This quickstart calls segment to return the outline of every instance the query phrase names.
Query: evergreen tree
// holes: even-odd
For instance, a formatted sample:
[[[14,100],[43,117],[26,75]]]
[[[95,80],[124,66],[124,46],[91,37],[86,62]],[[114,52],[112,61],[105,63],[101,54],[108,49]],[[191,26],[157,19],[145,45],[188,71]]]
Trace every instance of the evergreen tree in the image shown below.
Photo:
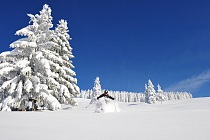
[[[97,96],[99,96],[100,95],[102,90],[101,87],[99,77],[96,77],[95,82],[94,80],[94,85],[93,90],[90,91],[93,91],[89,94],[91,99],[90,104],[94,104],[92,103],[96,104],[97,102]]]
[[[100,83],[99,77],[96,77],[95,81],[94,82],[93,93],[93,97],[99,96],[102,92],[101,86]]]
[[[151,103],[156,103],[156,96],[154,86],[151,81],[152,80],[148,80],[148,84],[149,85],[145,86],[145,99],[146,103],[153,104]]]
[[[157,88],[158,88],[157,91],[156,96],[156,100],[161,102],[162,104],[162,101],[166,100],[166,98],[164,94],[163,95],[163,90],[162,90],[160,85],[158,83]]]
[[[52,21],[51,10],[49,6],[45,4],[39,14],[34,15],[28,14],[32,23],[32,25],[29,25],[22,29],[17,31],[16,35],[26,36],[25,37],[14,42],[9,46],[15,49],[10,52],[5,52],[0,55],[4,61],[0,65],[0,79],[1,85],[0,90],[1,94],[2,110],[6,110],[11,107],[20,107],[21,102],[24,100],[28,101],[31,98],[37,99],[39,103],[51,110],[57,109],[61,107],[60,103],[58,101],[62,103],[69,103],[76,106],[76,102],[72,99],[72,95],[73,95],[79,92],[79,88],[76,85],[76,78],[72,78],[76,74],[69,68],[73,68],[73,66],[68,58],[72,58],[71,48],[68,41],[70,38],[68,34],[67,22],[61,21],[55,31],[49,29],[53,27]]]
[[[1,79],[4,79],[0,88],[5,97],[3,101],[4,103],[1,110],[4,110],[10,106],[13,108],[19,106],[24,100],[29,101],[30,98],[42,99],[38,102],[45,102],[45,106],[49,108],[50,110],[54,110],[61,107],[60,105],[54,97],[49,93],[48,88],[45,82],[46,76],[50,75],[49,70],[49,64],[44,60],[39,58],[43,58],[41,53],[37,52],[46,42],[48,36],[52,33],[49,29],[52,27],[52,23],[51,10],[48,5],[44,5],[42,11],[40,11],[40,15],[36,14],[37,15],[27,14],[30,18],[30,22],[32,22],[32,25],[29,25],[22,29],[17,31],[15,35],[26,36],[26,37],[18,40],[14,42],[9,46],[15,49],[9,53],[5,55],[5,61],[14,66],[14,70],[7,71],[9,76],[5,79],[1,74]],[[4,66],[0,71],[4,71],[4,69],[8,69],[8,66]]]
[[[68,40],[72,40],[71,39],[68,33],[69,31],[67,25],[67,21],[62,20],[60,21],[59,22],[58,27],[56,29],[56,35],[59,37],[58,42],[60,43],[58,43],[61,47],[60,55],[63,60],[63,66],[62,66],[64,71],[65,71],[67,75],[61,75],[65,81],[68,81],[70,82],[66,84],[70,92],[70,93],[75,94],[79,93],[80,88],[76,85],[77,83],[77,79],[72,77],[76,76],[76,74],[72,69],[75,67],[72,64],[72,63],[71,59],[75,57],[73,56],[72,52],[72,49],[70,45]],[[63,42],[60,42],[61,40]],[[65,83],[67,82],[63,82]],[[60,38],[60,41],[59,40]],[[65,80],[66,79],[68,80]]]

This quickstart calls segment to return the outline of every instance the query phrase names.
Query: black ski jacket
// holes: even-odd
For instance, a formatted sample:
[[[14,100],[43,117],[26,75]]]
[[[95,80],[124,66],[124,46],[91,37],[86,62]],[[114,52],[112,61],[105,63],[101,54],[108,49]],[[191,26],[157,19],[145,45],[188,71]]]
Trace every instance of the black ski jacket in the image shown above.
[[[109,98],[113,100],[114,100],[114,98],[107,94],[104,93],[102,94],[98,97],[97,96],[97,100],[103,97]]]

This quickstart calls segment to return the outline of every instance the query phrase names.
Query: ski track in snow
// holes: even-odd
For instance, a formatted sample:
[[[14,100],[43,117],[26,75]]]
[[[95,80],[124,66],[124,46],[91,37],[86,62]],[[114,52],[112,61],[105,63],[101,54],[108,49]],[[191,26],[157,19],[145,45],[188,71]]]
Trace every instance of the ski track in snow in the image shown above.
[[[0,140],[44,140],[48,139],[57,140],[86,140],[130,140],[209,140],[210,138],[209,132],[210,128],[210,98],[194,98],[194,99],[171,101],[166,101],[161,104],[129,103],[119,103],[120,112],[99,113],[95,113],[96,105],[91,105],[87,108],[85,107],[89,104],[90,100],[78,99],[79,106],[73,108],[69,106],[62,106],[62,110],[53,111],[31,112],[0,112]]]

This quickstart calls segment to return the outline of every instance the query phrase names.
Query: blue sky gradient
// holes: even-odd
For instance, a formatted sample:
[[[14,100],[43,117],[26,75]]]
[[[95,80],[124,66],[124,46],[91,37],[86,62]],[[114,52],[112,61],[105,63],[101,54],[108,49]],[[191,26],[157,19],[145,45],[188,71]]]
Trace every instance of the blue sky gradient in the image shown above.
[[[76,57],[73,59],[74,71],[77,73],[78,85],[81,89],[89,89],[93,88],[94,81],[97,76],[100,77],[101,85],[103,89],[123,91],[140,92],[144,92],[144,85],[150,78],[156,89],[158,82],[164,90],[172,90],[187,91],[192,93],[194,97],[210,96],[210,38],[210,0],[113,0],[100,1],[96,0],[52,0],[34,1],[23,0],[19,1],[15,0],[8,0],[0,3],[0,52],[11,50],[9,44],[22,37],[14,36],[16,31],[28,25],[29,20],[28,13],[34,14],[38,14],[44,4],[48,4],[52,10],[54,28],[60,19],[64,19],[68,21],[68,26],[70,30],[70,34],[73,39],[70,43],[73,49],[73,55]],[[180,88],[180,83],[185,86]]]

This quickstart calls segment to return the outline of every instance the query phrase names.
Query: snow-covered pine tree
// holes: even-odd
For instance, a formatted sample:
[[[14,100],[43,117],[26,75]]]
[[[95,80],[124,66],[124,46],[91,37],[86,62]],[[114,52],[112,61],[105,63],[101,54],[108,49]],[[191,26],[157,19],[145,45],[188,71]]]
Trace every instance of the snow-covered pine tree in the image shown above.
[[[94,104],[92,103],[96,104],[97,102],[97,96],[99,96],[100,95],[102,91],[100,83],[99,77],[96,77],[95,81],[94,82],[94,86],[92,91],[91,89],[92,93],[90,94],[89,94],[91,99],[90,104]]]
[[[151,103],[156,103],[156,95],[155,91],[154,86],[149,78],[148,83],[147,87],[145,83],[145,99],[146,103],[153,104]]]
[[[49,6],[45,4],[40,12],[40,15],[36,14],[37,15],[27,14],[30,18],[30,22],[32,22],[32,25],[29,25],[17,31],[15,35],[25,36],[25,38],[20,39],[14,42],[9,46],[15,49],[10,52],[6,54],[4,60],[14,66],[15,70],[8,71],[9,78],[5,79],[4,77],[1,77],[3,80],[2,84],[0,88],[3,94],[7,93],[4,91],[9,91],[8,93],[3,100],[2,111],[9,107],[13,108],[19,106],[19,108],[23,101],[27,101],[31,98],[42,99],[38,102],[43,102],[48,109],[53,110],[60,108],[61,106],[57,99],[51,95],[49,91],[45,81],[47,76],[49,76],[49,65],[46,60],[39,58],[43,58],[42,54],[38,52],[39,48],[45,44],[47,39],[53,32],[49,30],[53,27],[52,23],[51,10]],[[4,71],[4,69],[8,69],[8,66],[4,66],[0,71]]]
[[[9,60],[10,58],[12,60],[13,54],[16,55],[12,52],[6,54],[5,57],[7,56],[9,57],[6,57],[9,59],[4,59],[4,62],[0,64],[0,76],[1,82],[0,93],[1,103],[0,110],[5,111],[11,111],[11,109],[20,109],[20,103],[24,101],[26,99],[24,98],[28,98],[31,96],[30,91],[33,87],[32,85],[33,83],[31,75],[31,68],[28,66],[29,62],[28,60],[20,60],[15,63],[12,61],[9,61]],[[1,54],[1,57],[5,55],[3,54]],[[8,61],[9,62],[5,61],[8,60]]]
[[[145,96],[145,103],[148,103],[149,97],[148,91],[147,88],[147,84],[145,82],[145,92],[144,90]]]
[[[60,108],[61,106],[58,100],[61,101],[59,97],[62,93],[68,103],[75,105],[75,102],[73,101],[69,91],[69,86],[64,84],[66,82],[58,83],[59,79],[66,78],[61,76],[64,74],[73,74],[69,76],[76,75],[68,72],[73,70],[66,70],[67,66],[71,65],[71,60],[69,65],[64,64],[67,58],[66,54],[61,49],[66,50],[57,42],[54,40],[62,42],[62,35],[58,35],[58,30],[56,34],[53,30],[49,29],[53,27],[52,23],[51,10],[49,6],[45,4],[40,12],[40,15],[36,14],[37,15],[28,14],[32,23],[32,24],[16,32],[16,35],[26,36],[26,38],[21,39],[12,43],[10,47],[15,49],[13,51],[1,54],[4,60],[0,67],[0,77],[1,85],[0,89],[1,93],[2,110],[6,110],[11,107],[20,107],[20,103],[24,100],[29,100],[29,98],[36,98],[39,102],[44,104],[48,109],[53,110]],[[75,92],[70,91],[73,94],[79,91],[78,87],[74,86]],[[76,79],[71,78],[70,80],[74,81],[73,84],[75,84]],[[62,57],[59,53],[63,53]]]
[[[72,49],[70,45],[69,40],[71,40],[70,36],[68,33],[69,31],[67,25],[67,21],[63,20],[60,20],[59,23],[56,28],[54,34],[50,40],[51,42],[52,40],[53,44],[50,49],[50,53],[46,53],[46,58],[48,59],[51,69],[49,69],[53,72],[54,76],[48,79],[49,84],[49,88],[53,90],[55,95],[59,100],[61,103],[65,103],[73,105],[77,105],[76,104],[72,97],[80,92],[80,90],[78,86],[77,85],[77,79],[73,77],[77,74],[71,69],[74,68],[71,59],[74,58],[74,57],[72,53]]]
[[[161,102],[161,104],[163,100],[164,102],[166,99],[165,95],[163,94],[163,90],[162,90],[160,85],[158,83],[157,87],[156,100]]]
[[[100,81],[99,77],[96,77],[95,81],[94,82],[93,93],[93,97],[99,96],[102,92],[101,85],[100,86]]]
[[[21,39],[20,39],[14,42],[10,45],[10,47],[15,49],[10,52],[5,52],[1,53],[1,57],[4,59],[3,63],[1,63],[0,72],[1,85],[0,90],[3,97],[1,100],[2,104],[3,102],[1,109],[4,110],[2,111],[7,110],[11,107],[12,108],[16,108],[20,107],[20,103],[32,96],[33,93],[29,91],[33,88],[31,73],[32,74],[31,68],[30,65],[30,60],[37,46],[35,33],[34,28],[38,27],[36,26],[30,26],[30,25],[25,28],[16,32],[16,35],[23,35],[28,37]],[[37,78],[32,78],[35,79]]]

